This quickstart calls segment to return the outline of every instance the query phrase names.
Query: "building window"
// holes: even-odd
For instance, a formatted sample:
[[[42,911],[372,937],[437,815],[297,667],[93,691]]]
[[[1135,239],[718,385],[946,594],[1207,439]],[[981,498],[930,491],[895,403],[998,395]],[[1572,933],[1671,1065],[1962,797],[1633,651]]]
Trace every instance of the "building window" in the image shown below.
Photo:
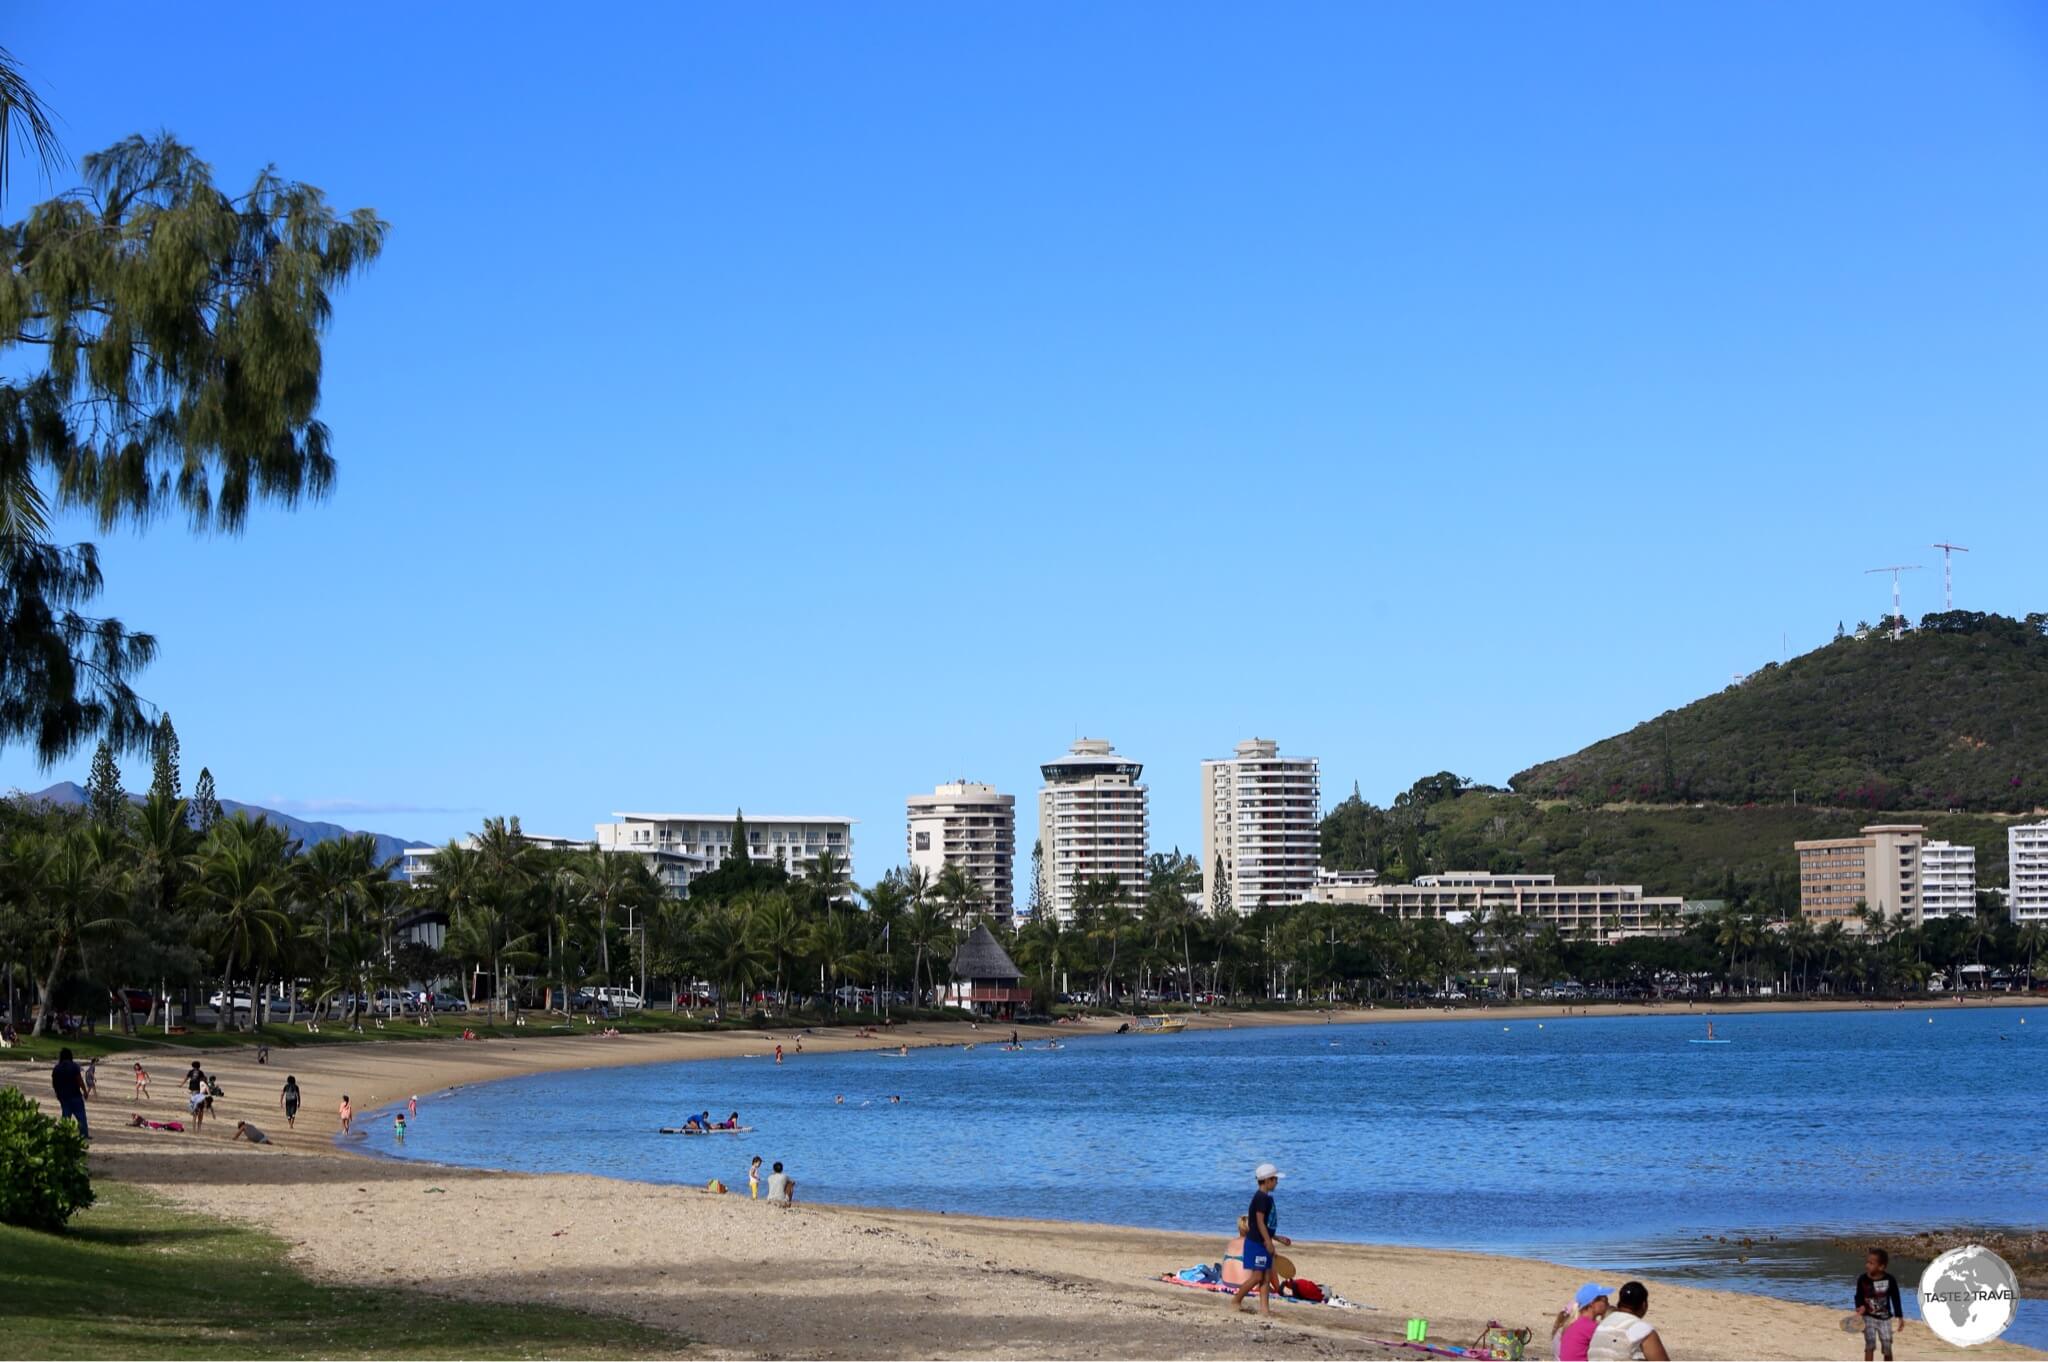
[[[914,834],[914,849],[918,851],[930,851],[930,833],[921,831]]]

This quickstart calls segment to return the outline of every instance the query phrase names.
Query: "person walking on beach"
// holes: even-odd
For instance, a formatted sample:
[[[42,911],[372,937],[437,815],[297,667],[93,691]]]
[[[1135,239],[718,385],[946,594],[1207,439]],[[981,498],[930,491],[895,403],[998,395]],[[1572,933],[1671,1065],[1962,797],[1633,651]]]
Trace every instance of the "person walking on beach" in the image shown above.
[[[52,1088],[61,1112],[60,1119],[67,1118],[74,1120],[82,1138],[90,1139],[85,1102],[85,1083],[83,1072],[75,1062],[70,1047],[61,1048],[59,1057],[51,1071]]]
[[[1270,1316],[1271,1291],[1279,1284],[1275,1264],[1277,1245],[1291,1245],[1291,1239],[1277,1234],[1277,1213],[1273,1194],[1282,1175],[1271,1163],[1262,1163],[1255,1171],[1256,1190],[1250,1202],[1243,1244],[1243,1263],[1247,1276],[1232,1297],[1233,1309],[1243,1312],[1245,1299],[1255,1286],[1260,1291],[1262,1312]]]
[[[302,1100],[301,1092],[294,1076],[288,1075],[280,1093],[280,1106],[287,1119],[288,1129],[295,1129],[295,1119]]]
[[[760,1156],[756,1155],[751,1158],[748,1173],[748,1183],[750,1191],[750,1199],[758,1199],[760,1192],[760,1181],[762,1160]]]
[[[767,1185],[768,1199],[771,1204],[779,1203],[785,1207],[793,1205],[795,1181],[785,1174],[782,1163],[778,1161],[773,1164]]]
[[[1556,1352],[1559,1362],[1587,1362],[1590,1340],[1600,1321],[1608,1312],[1613,1291],[1594,1283],[1586,1283],[1576,1293],[1570,1307],[1559,1312],[1553,1323],[1552,1333],[1556,1340]]]
[[[134,1064],[133,1080],[134,1084],[134,1096],[136,1100],[150,1100],[149,1087],[149,1076],[143,1065],[139,1061]]]
[[[1855,1312],[1862,1317],[1865,1347],[1864,1354],[1865,1362],[1872,1362],[1880,1346],[1885,1362],[1893,1362],[1893,1332],[1904,1329],[1905,1323],[1899,1285],[1888,1269],[1888,1251],[1879,1247],[1872,1247],[1866,1255],[1865,1270],[1858,1278],[1855,1287]]]
[[[1632,1281],[1624,1284],[1615,1297],[1615,1306],[1601,1318],[1590,1339],[1587,1354],[1589,1362],[1669,1362],[1669,1356],[1655,1327],[1647,1321],[1647,1289],[1641,1282]]]
[[[83,1096],[88,1100],[94,1100],[97,1096],[97,1056],[89,1059],[83,1069]]]
[[[349,1132],[352,1122],[352,1107],[349,1096],[345,1094],[340,1099],[338,1110],[341,1131],[345,1134]]]

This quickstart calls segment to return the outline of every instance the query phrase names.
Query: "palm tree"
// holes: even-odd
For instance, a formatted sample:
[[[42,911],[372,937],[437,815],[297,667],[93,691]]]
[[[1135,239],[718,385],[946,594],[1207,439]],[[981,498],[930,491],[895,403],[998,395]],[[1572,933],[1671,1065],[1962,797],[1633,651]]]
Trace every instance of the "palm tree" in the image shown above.
[[[54,117],[25,77],[12,53],[0,47],[0,195],[9,187],[13,151],[17,146],[33,155],[46,175],[60,169],[67,160],[56,134]]]
[[[447,939],[450,947],[462,959],[489,964],[494,987],[489,1011],[496,1016],[502,1005],[509,1016],[509,984],[507,967],[534,963],[531,932],[523,930],[513,912],[492,893],[468,900],[451,921]],[[436,879],[441,870],[437,862]]]
[[[779,1014],[787,1015],[788,993],[785,989],[785,968],[800,956],[806,944],[805,924],[787,893],[770,891],[743,895],[735,905],[764,956],[772,962]]]
[[[46,847],[39,871],[41,906],[40,924],[49,953],[47,969],[38,983],[39,1011],[32,1030],[33,1035],[44,1035],[50,1019],[55,985],[71,950],[83,951],[86,943],[118,922],[127,900],[126,860],[114,829],[95,823],[72,828]]]
[[[2036,966],[2039,958],[2048,948],[2048,922],[2037,919],[2029,921],[2017,931],[2014,944],[2019,956],[2025,959],[2029,988],[2033,986],[2037,977]]]
[[[221,962],[222,1002],[217,1014],[216,1029],[224,1032],[234,1008],[236,966],[248,967],[276,950],[290,923],[283,908],[291,846],[281,829],[240,812],[216,825],[196,855],[196,873],[184,890],[199,912],[199,929]],[[252,1018],[260,1027],[262,1000],[251,993]]]
[[[855,953],[848,929],[840,915],[828,914],[811,923],[806,942],[808,954],[819,962],[828,979],[827,996],[835,1007],[838,980]]]
[[[649,906],[659,895],[658,884],[651,896],[648,891],[651,877],[643,860],[637,855],[615,853],[595,848],[577,855],[572,871],[584,902],[596,909],[600,967],[606,987],[610,985],[613,977],[609,956],[610,919],[614,912],[631,904],[640,907]]]
[[[337,925],[344,934],[365,923],[381,885],[389,883],[392,861],[377,859],[374,837],[366,833],[317,843],[293,863],[295,894],[318,921],[322,956],[317,974],[325,974],[329,967],[328,954]]]
[[[936,989],[935,971],[926,971],[926,962],[942,951],[951,949],[953,934],[946,912],[914,885],[911,891],[911,907],[906,926],[915,954],[913,969],[913,987],[917,988],[920,975],[928,975],[931,988]],[[919,873],[913,866],[912,875]]]
[[[133,881],[140,928],[158,951],[167,951],[174,933],[184,930],[178,907],[182,888],[192,872],[192,859],[202,839],[191,823],[189,802],[181,799],[166,799],[154,792],[140,807],[130,829],[131,850],[135,858]],[[150,988],[151,1003],[144,1025],[154,1024],[163,1001],[157,988]],[[119,1010],[124,1022],[131,1022],[131,1015],[125,1007]]]
[[[716,1015],[722,1019],[726,1007],[736,994],[743,995],[766,970],[767,958],[751,932],[745,919],[737,908],[720,905],[702,914],[697,925],[699,958],[706,973],[718,987]]]
[[[854,889],[845,864],[831,849],[827,848],[820,851],[803,874],[803,882],[815,896],[819,906],[828,912],[838,903],[850,896]]]
[[[942,867],[931,885],[931,894],[948,906],[948,913],[956,926],[970,925],[974,907],[983,898],[980,887],[966,869],[957,863],[947,862]]]

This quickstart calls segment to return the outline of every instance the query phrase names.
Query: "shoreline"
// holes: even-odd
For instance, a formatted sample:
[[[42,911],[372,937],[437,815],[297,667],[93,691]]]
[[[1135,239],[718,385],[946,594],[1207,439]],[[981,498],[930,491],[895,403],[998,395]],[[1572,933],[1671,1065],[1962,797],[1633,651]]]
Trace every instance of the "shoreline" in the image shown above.
[[[1228,1316],[1221,1298],[1146,1279],[1222,1255],[1221,1236],[1180,1231],[804,1203],[788,1213],[736,1196],[588,1174],[535,1174],[482,1170],[378,1154],[336,1138],[334,1103],[347,1090],[363,1122],[418,1093],[426,1121],[434,1095],[526,1074],[771,1054],[779,1041],[791,1063],[822,1054],[993,1042],[1011,1027],[923,1023],[864,1038],[822,1030],[808,1035],[771,1031],[561,1036],[427,1044],[378,1042],[274,1051],[266,1068],[245,1051],[202,1054],[227,1091],[202,1135],[157,1133],[114,1125],[130,1109],[164,1119],[183,1108],[175,1071],[158,1073],[155,1103],[131,1103],[119,1065],[102,1064],[94,1171],[147,1187],[193,1209],[261,1223],[293,1243],[293,1258],[316,1278],[393,1284],[470,1299],[535,1299],[625,1315],[696,1340],[710,1356],[1400,1356],[1367,1340],[1401,1338],[1409,1315],[1429,1318],[1432,1339],[1468,1344],[1491,1319],[1536,1331],[1531,1356],[1548,1356],[1548,1319],[1585,1271],[1531,1258],[1385,1244],[1297,1243],[1302,1271],[1371,1310],[1285,1305],[1266,1324]],[[1679,1356],[1838,1357],[1848,1343],[1838,1311],[1759,1295],[1652,1281],[1654,1317]],[[1448,1011],[1204,1014],[1189,1029],[1352,1024],[1662,1015],[1691,1018],[1814,1007],[1761,1000],[1727,1005],[1547,1005]],[[1113,1033],[1119,1017],[1016,1029],[1028,1039]],[[307,1092],[298,1130],[285,1132],[274,1093],[289,1072]],[[1918,1327],[1902,1336],[1902,1357],[1959,1355]],[[236,1119],[252,1120],[274,1138],[271,1148],[229,1142]],[[1985,1357],[2043,1357],[2014,1344],[1969,1350]],[[1984,1004],[1942,1002],[1910,1009],[1935,1012]],[[1825,1010],[1891,1010],[1887,1004]]]

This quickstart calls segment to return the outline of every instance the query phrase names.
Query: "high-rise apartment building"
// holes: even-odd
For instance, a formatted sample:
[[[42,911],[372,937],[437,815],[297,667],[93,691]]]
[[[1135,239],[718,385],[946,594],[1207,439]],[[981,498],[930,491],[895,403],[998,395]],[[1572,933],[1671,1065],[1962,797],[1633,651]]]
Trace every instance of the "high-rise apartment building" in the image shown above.
[[[1203,761],[1201,797],[1203,838],[1202,867],[1205,908],[1216,904],[1220,874],[1233,910],[1244,914],[1263,906],[1299,903],[1310,896],[1317,880],[1320,815],[1319,764],[1315,758],[1282,756],[1275,741],[1255,738],[1238,744],[1233,758]]]
[[[910,865],[936,877],[948,863],[961,867],[980,891],[981,910],[993,921],[1008,924],[1014,909],[1015,798],[988,785],[961,780],[937,786],[932,794],[911,795],[907,800],[907,850]]]
[[[1081,738],[1064,756],[1041,766],[1044,783],[1039,796],[1039,839],[1051,910],[1061,922],[1073,921],[1076,897],[1087,881],[1115,877],[1127,902],[1135,902],[1145,895],[1149,813],[1147,788],[1139,782],[1143,765],[1116,754],[1108,741]]]
[[[1920,913],[1921,852],[1925,829],[1919,825],[1871,825],[1863,828],[1859,837],[1794,842],[1799,866],[1802,915],[1818,926],[1834,920],[1855,931],[1863,929],[1859,909],[1868,907],[1887,919],[1917,920]]]
[[[2008,904],[2011,921],[2022,923],[2048,920],[2048,821],[2008,827]]]
[[[1976,848],[1932,840],[1923,844],[1920,855],[1920,918],[1929,920],[1953,916],[1968,917],[1976,913]]]

